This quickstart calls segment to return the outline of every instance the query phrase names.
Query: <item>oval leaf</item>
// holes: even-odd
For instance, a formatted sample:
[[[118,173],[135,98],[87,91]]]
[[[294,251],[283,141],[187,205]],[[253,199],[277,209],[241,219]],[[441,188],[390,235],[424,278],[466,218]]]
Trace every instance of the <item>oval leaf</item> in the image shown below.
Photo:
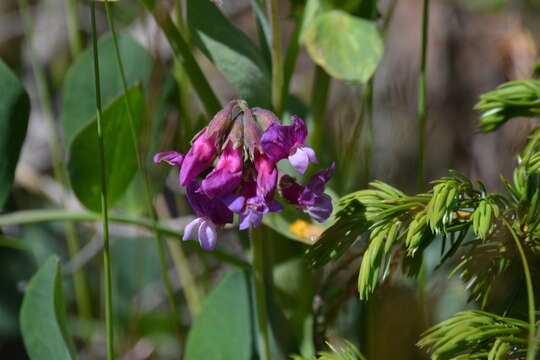
[[[315,62],[322,67],[332,76],[338,79],[364,83],[372,76],[382,56],[383,48],[383,43],[375,22],[362,19],[338,10],[334,10],[320,15],[309,25],[304,35],[304,41],[310,55]]]
[[[103,111],[103,132],[105,147],[105,155],[107,195],[108,205],[111,206],[124,194],[131,182],[137,169],[136,154],[130,131],[128,115],[124,95],[114,100],[112,104]],[[97,131],[97,121],[95,117],[82,129],[76,134],[70,146],[70,153],[68,163],[68,169],[73,190],[82,204],[89,209],[95,211],[100,211],[101,177],[101,169]],[[139,134],[145,110],[144,97],[141,88],[137,86],[130,89],[128,93],[133,109],[134,123]]]
[[[59,263],[58,258],[52,255],[31,279],[23,299],[20,318],[21,328],[24,343],[30,359],[41,360],[52,360],[75,359],[73,343],[68,335],[66,325],[66,314],[62,289]]]
[[[7,66],[0,59],[0,154],[1,158],[0,163],[0,209],[3,207],[11,188],[14,176],[15,169],[26,134],[30,108],[29,98],[25,90],[19,81]]]
[[[194,33],[196,43],[222,74],[235,88],[240,98],[245,99],[252,106],[269,107],[271,102],[270,72],[265,63],[259,50],[244,33],[232,24],[228,20],[212,2],[207,0],[188,0],[188,22]]]
[[[203,304],[201,311],[194,322],[187,340],[185,360],[207,359],[218,360],[227,360],[231,359],[240,360],[252,360],[254,344],[254,326],[251,311],[250,297],[254,295],[250,293],[250,282],[247,272],[238,271],[226,275],[207,297]]]
[[[88,48],[75,62],[70,68],[67,74],[63,92],[62,121],[66,145],[71,142],[75,134],[95,116],[96,108],[92,49]],[[145,88],[148,83],[152,68],[152,58],[147,51],[129,36],[118,36],[118,42],[128,86],[132,86],[139,83]],[[122,94],[123,90],[116,60],[112,38],[107,36],[98,42],[98,51],[100,63],[100,79],[107,79],[101,85],[102,106],[107,106],[116,98]]]

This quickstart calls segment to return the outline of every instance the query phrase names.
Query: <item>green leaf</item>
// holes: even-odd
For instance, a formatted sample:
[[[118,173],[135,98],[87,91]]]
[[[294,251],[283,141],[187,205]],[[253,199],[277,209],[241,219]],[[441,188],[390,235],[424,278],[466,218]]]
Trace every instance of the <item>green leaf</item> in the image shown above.
[[[14,177],[14,173],[21,149],[25,138],[30,109],[30,103],[29,98],[25,90],[19,81],[7,66],[0,59],[0,152],[1,156],[0,165],[0,209],[3,207],[11,188]]]
[[[69,144],[78,131],[86,125],[95,115],[96,110],[93,59],[92,49],[88,48],[75,62],[68,71],[63,91],[62,122],[64,131],[65,143]],[[123,62],[127,85],[132,86],[140,82],[145,89],[148,83],[152,68],[152,58],[147,51],[129,36],[118,36],[118,42]],[[123,93],[121,80],[116,61],[112,37],[103,37],[98,44],[98,50],[100,62],[100,73],[101,79],[107,79],[101,83],[102,106],[106,106]]]
[[[130,184],[137,170],[137,164],[135,151],[130,131],[126,106],[124,97],[120,96],[103,111],[103,133],[105,145],[105,157],[108,206],[112,206],[124,193]],[[78,198],[84,206],[91,210],[100,211],[101,175],[101,170],[97,132],[97,121],[95,117],[75,135],[71,144],[68,165],[68,169],[73,190]],[[133,108],[134,122],[138,134],[140,129],[145,110],[144,97],[140,87],[136,86],[130,89],[128,93]]]
[[[203,303],[201,311],[195,320],[188,336],[185,356],[186,360],[210,359],[215,360],[251,360],[255,344],[254,329],[250,297],[252,297],[248,272],[236,271],[226,275],[207,297]]]
[[[348,14],[339,10],[335,10],[318,15],[307,29],[303,38],[309,53],[313,60],[322,67],[332,76],[338,79],[363,83],[367,81],[373,74],[382,56],[383,48],[383,43],[375,22],[362,19]]]
[[[59,259],[52,255],[40,268],[30,281],[23,300],[20,317],[21,329],[25,346],[30,358],[37,360],[52,360],[75,359],[72,341],[68,334],[66,326],[66,314],[61,282]]]
[[[308,264],[315,269],[323,266],[329,262],[338,258],[347,250],[358,237],[368,229],[369,225],[365,215],[365,206],[359,201],[353,199],[340,210],[336,215],[336,222],[325,231],[314,245],[306,251],[306,256]]]
[[[232,24],[228,20],[212,2],[207,0],[188,0],[188,22],[193,31],[196,43],[222,74],[235,88],[240,98],[244,99],[252,106],[269,107],[271,103],[271,87],[270,72],[265,63],[260,51],[245,34]]]

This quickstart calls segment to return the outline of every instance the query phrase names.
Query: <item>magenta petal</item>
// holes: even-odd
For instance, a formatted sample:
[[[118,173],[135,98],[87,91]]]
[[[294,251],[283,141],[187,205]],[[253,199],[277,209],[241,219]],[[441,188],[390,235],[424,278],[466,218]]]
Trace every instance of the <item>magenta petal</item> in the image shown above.
[[[333,209],[331,197],[326,194],[321,194],[318,198],[315,204],[311,206],[306,206],[305,212],[309,214],[312,218],[320,222],[323,222],[327,220],[331,214]]]
[[[198,233],[198,240],[200,244],[203,249],[209,251],[214,249],[216,245],[217,241],[217,232],[214,225],[208,222],[209,221],[204,221],[199,228]]]
[[[167,162],[170,165],[179,167],[181,166],[184,159],[184,155],[178,152],[174,151],[168,151],[166,152],[162,152],[158,153],[153,156],[153,162],[156,163],[163,161]]]
[[[334,174],[336,167],[335,163],[332,163],[330,167],[315,174],[310,180],[307,186],[311,191],[317,194],[321,194],[324,192],[324,188],[326,184]]]
[[[242,179],[242,172],[240,171],[232,173],[226,169],[221,169],[219,170],[215,169],[202,181],[201,188],[203,192],[210,198],[220,197],[232,192],[240,183]]]
[[[203,171],[210,166],[216,155],[216,146],[211,139],[206,139],[206,130],[203,130],[195,140],[191,148],[188,152],[184,159],[183,164],[180,170],[180,185],[185,186],[188,184],[194,179]]]

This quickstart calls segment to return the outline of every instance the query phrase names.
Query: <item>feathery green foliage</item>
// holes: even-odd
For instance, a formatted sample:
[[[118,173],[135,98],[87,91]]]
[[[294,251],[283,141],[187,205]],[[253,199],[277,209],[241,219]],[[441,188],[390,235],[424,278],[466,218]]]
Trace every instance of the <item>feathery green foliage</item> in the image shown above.
[[[451,318],[440,323],[427,331],[418,343],[420,347],[429,351],[433,360],[448,360],[453,359],[457,360],[480,359],[494,360],[503,359],[523,359],[527,350],[527,322],[516,319],[504,317],[481,311],[465,311],[457,314]]]
[[[307,359],[297,355],[292,355],[291,358],[292,360],[367,360],[354,345],[347,341],[343,345],[338,347],[328,344],[328,345],[332,352],[319,352],[317,357],[312,357],[309,359]]]
[[[480,119],[480,126],[482,131],[487,132],[495,130],[514,117],[532,117],[540,115],[540,81],[536,80],[527,80],[523,81],[514,81],[505,83],[493,90],[482,95],[480,100],[474,108],[482,112]]]

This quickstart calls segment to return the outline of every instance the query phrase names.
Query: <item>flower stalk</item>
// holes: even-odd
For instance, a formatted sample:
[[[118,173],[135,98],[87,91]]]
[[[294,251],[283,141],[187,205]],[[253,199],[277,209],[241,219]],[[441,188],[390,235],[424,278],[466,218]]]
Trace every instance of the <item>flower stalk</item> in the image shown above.
[[[250,228],[250,234],[252,249],[252,264],[255,288],[255,294],[257,313],[258,335],[259,356],[261,360],[271,360],[270,351],[269,336],[268,332],[270,328],[268,320],[266,297],[264,252],[264,241],[261,229],[259,228]]]
[[[91,1],[91,16],[93,49],[94,71],[95,80],[97,117],[97,133],[99,148],[101,184],[101,210],[103,229],[103,262],[105,293],[106,342],[107,360],[114,360],[114,332],[113,328],[112,295],[111,264],[110,254],[108,213],[105,156],[105,150],[102,121],[102,109],[101,98],[100,81],[99,60],[95,10],[95,1]]]

